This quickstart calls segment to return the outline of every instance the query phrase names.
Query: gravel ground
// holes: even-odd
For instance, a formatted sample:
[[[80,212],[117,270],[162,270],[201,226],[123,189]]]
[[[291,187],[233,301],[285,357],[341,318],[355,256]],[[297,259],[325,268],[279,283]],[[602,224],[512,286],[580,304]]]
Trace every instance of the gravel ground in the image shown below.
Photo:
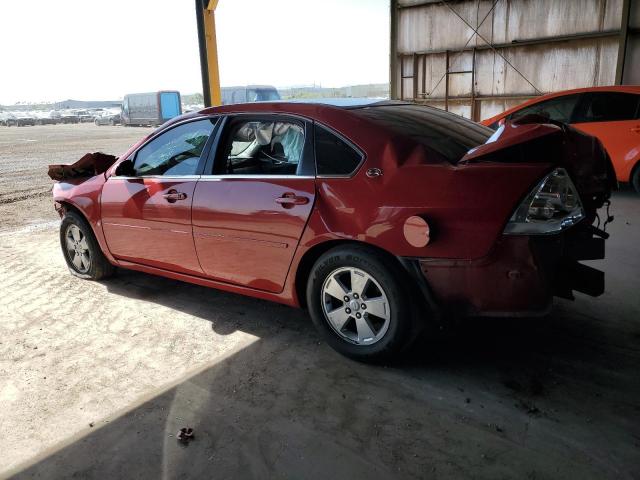
[[[607,260],[598,262],[607,272],[607,292],[597,300],[580,295],[575,302],[558,301],[552,314],[546,319],[471,319],[444,338],[421,341],[408,356],[390,367],[360,365],[338,355],[320,341],[303,311],[135,272],[120,271],[115,278],[100,283],[80,280],[68,274],[59,250],[56,217],[49,198],[37,193],[19,201],[16,190],[49,189],[45,164],[73,160],[89,150],[118,154],[146,132],[141,129],[77,125],[0,129],[0,191],[7,201],[0,208],[0,477],[31,478],[386,478],[582,478],[640,479],[640,319],[640,257],[640,199],[627,191],[615,194]],[[187,447],[176,442],[176,432],[185,425],[195,428],[195,438]]]

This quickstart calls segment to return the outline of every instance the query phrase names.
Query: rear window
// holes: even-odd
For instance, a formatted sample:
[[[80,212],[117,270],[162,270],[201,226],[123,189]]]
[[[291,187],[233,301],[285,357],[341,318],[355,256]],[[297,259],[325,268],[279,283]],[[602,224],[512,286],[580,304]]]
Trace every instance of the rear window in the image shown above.
[[[490,136],[494,133],[491,129],[456,115],[431,107],[412,105],[385,105],[353,109],[352,112],[375,122],[398,133],[411,138],[417,142],[424,145],[450,163],[456,163],[471,149],[485,143]]]

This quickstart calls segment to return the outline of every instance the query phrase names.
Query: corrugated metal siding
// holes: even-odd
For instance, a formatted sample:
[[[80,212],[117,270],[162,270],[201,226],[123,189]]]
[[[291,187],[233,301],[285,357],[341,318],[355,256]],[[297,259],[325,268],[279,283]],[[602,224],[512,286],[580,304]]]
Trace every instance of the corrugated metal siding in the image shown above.
[[[475,99],[475,119],[486,118],[537,94],[581,87],[615,84],[623,0],[499,0],[492,11],[493,0],[448,1],[449,6],[471,25],[479,28],[478,33],[493,45],[502,46],[495,52],[442,2],[428,2],[412,0],[398,0],[396,13],[391,17],[397,22],[395,44],[398,56],[392,97],[444,106],[446,57],[449,50],[449,71],[474,71],[474,88],[472,93],[472,73],[452,74],[448,76],[449,110],[461,112],[466,116],[471,116],[472,94]],[[634,60],[640,53],[633,45],[634,38],[630,37],[627,56]],[[634,79],[635,72],[628,68],[624,75]],[[468,48],[476,47],[474,67],[473,50],[461,51],[466,44]],[[519,42],[539,42],[517,46]],[[516,69],[506,63],[501,53]],[[557,37],[569,37],[562,42]]]
[[[631,84],[640,85],[640,1],[636,0],[632,5],[629,17],[629,26],[632,30],[629,36],[628,40],[623,81],[624,84]]]

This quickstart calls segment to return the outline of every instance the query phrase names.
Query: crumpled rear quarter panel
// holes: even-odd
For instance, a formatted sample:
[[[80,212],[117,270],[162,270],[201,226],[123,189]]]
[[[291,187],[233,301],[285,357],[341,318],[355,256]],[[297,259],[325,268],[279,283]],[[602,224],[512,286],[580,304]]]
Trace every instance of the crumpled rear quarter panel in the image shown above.
[[[545,164],[517,165],[485,164],[461,166],[427,165],[423,164],[386,168],[382,177],[368,179],[362,170],[353,179],[317,179],[318,196],[315,207],[321,219],[309,221],[314,234],[309,240],[312,244],[325,237],[349,239],[370,243],[399,256],[468,259],[475,259],[485,256],[502,233],[506,222],[521,200],[551,167]],[[418,248],[411,246],[404,237],[403,226],[406,219],[413,215],[424,216],[431,228],[431,241],[426,247]],[[373,158],[365,167],[370,168],[382,160]]]

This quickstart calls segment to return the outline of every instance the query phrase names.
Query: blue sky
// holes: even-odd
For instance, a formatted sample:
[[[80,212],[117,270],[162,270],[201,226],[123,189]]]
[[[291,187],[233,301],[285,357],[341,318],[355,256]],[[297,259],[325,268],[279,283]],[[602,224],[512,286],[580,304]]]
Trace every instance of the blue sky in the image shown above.
[[[0,1],[0,67],[0,103],[5,104],[21,101],[51,101],[69,98],[88,99],[115,99],[132,92],[176,88],[185,94],[201,90],[194,1],[190,0],[111,0],[107,2],[89,2],[83,0]],[[389,59],[389,0],[219,0],[217,19],[218,42],[222,85],[271,84],[279,87],[314,84],[326,86],[387,82]]]

